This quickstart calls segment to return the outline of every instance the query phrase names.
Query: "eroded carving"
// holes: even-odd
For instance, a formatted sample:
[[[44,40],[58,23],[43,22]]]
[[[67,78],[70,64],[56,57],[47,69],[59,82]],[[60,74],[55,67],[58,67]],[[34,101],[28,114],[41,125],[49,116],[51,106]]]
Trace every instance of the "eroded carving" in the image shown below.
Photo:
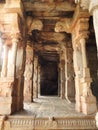
[[[58,22],[56,23],[55,28],[55,32],[65,32],[70,33],[71,32],[70,28],[71,30],[71,25],[72,19],[70,18],[65,18],[67,19],[62,19]]]

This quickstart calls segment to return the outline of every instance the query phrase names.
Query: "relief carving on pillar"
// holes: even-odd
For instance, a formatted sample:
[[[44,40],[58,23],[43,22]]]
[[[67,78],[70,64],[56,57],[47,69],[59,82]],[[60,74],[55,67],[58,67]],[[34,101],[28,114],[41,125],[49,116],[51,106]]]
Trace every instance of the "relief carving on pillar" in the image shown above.
[[[24,84],[24,97],[25,101],[29,100],[28,97],[30,97],[32,93],[32,75],[33,71],[32,73],[33,69],[33,65],[32,67],[33,63],[32,64],[33,60],[33,56],[32,47],[31,50],[30,49],[29,51],[27,46],[26,53],[26,59],[25,70],[24,75],[25,79]]]
[[[13,82],[7,82],[3,81],[5,82],[0,82],[0,98],[1,96],[6,97],[10,97],[12,94]],[[3,80],[3,79],[2,78],[2,80]]]

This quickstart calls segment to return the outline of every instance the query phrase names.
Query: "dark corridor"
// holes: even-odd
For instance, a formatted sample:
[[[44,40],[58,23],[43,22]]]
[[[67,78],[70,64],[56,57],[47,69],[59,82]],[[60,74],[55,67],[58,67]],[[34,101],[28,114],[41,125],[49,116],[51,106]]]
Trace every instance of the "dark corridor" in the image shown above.
[[[40,88],[40,94],[43,96],[49,96],[47,95],[53,96],[57,96],[58,94],[58,63],[53,61],[44,61],[41,65],[41,73]]]

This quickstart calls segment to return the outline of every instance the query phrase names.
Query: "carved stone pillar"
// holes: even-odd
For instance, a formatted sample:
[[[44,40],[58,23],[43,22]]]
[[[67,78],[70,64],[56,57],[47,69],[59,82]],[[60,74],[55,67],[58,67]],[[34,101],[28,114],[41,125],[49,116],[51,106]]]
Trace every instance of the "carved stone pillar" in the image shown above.
[[[8,59],[8,47],[5,43],[4,48],[4,53],[3,62],[1,74],[1,77],[6,77],[7,75],[7,71]]]
[[[10,61],[9,64],[8,68],[8,72],[7,76],[10,77],[14,77],[15,76],[16,66],[16,62],[17,52],[17,48],[19,41],[17,37],[13,37],[15,38],[12,38],[12,44],[11,53],[11,57],[8,58],[10,58],[9,61]]]
[[[38,98],[38,58],[35,54],[34,59],[34,69],[33,82],[33,98]]]
[[[1,37],[1,33],[0,36],[0,57],[1,55],[0,60],[0,77],[1,75],[2,63],[2,53],[3,45]]]
[[[80,39],[81,48],[82,54],[83,66],[83,68],[87,68],[87,63],[86,50],[86,45],[85,47],[86,42],[85,39]]]
[[[40,71],[40,65],[38,65],[38,95],[40,95],[40,73],[41,69]]]
[[[73,63],[73,51],[71,47],[67,47],[67,44],[66,47],[64,49],[65,63],[65,97],[68,102],[73,101],[74,101],[75,97],[74,98],[75,94],[75,88],[74,79],[73,75],[74,77]]]
[[[95,33],[96,40],[97,46],[97,52],[98,50],[98,0],[75,0],[76,3],[80,3],[80,6],[84,9],[88,9],[91,15],[93,15],[93,21]]]
[[[1,37],[1,33],[0,36],[0,56],[2,52],[2,47],[3,45]]]
[[[61,94],[60,94],[62,99],[66,98],[65,97],[65,63],[64,54],[65,53],[61,52],[60,57],[60,78],[61,82],[60,86],[61,90]]]
[[[82,62],[82,57],[81,52],[79,46],[77,46],[77,45],[72,48],[74,49],[73,56],[74,67],[75,75],[75,90],[76,96],[75,94],[76,105],[75,106],[77,111],[80,112],[81,112],[81,102],[82,88],[80,83],[81,73],[82,64],[81,60]]]
[[[95,33],[96,40],[97,48],[97,57],[98,55],[98,1],[96,0],[91,0],[90,3],[89,10],[90,12],[93,16],[93,22]]]
[[[91,77],[90,76],[90,72],[88,67],[87,64],[86,50],[85,43],[86,45],[86,40],[84,39],[80,39],[81,49],[82,55],[83,69],[83,74],[81,80],[82,92],[83,90],[81,98],[82,108],[82,112],[85,114],[90,114],[95,113],[97,109],[96,104],[96,99],[92,94],[90,86],[92,81]]]
[[[68,48],[64,49],[65,59],[65,81],[66,79],[65,84],[65,97],[67,101],[69,101],[68,94],[68,60],[67,53],[67,49]]]
[[[33,101],[33,83],[32,85],[33,81],[33,47],[31,47],[28,45],[27,44],[26,51],[26,62],[25,67],[24,78],[25,76],[24,85],[24,101],[31,102]]]

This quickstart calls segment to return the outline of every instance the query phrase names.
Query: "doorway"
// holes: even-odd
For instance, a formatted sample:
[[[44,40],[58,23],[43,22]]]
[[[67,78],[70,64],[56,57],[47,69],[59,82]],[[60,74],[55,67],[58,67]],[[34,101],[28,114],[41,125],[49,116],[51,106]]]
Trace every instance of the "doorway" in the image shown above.
[[[40,77],[41,75],[40,84],[40,95],[43,96],[58,96],[58,62],[52,61],[50,61],[44,60],[41,65],[41,71],[40,75],[41,73]]]

